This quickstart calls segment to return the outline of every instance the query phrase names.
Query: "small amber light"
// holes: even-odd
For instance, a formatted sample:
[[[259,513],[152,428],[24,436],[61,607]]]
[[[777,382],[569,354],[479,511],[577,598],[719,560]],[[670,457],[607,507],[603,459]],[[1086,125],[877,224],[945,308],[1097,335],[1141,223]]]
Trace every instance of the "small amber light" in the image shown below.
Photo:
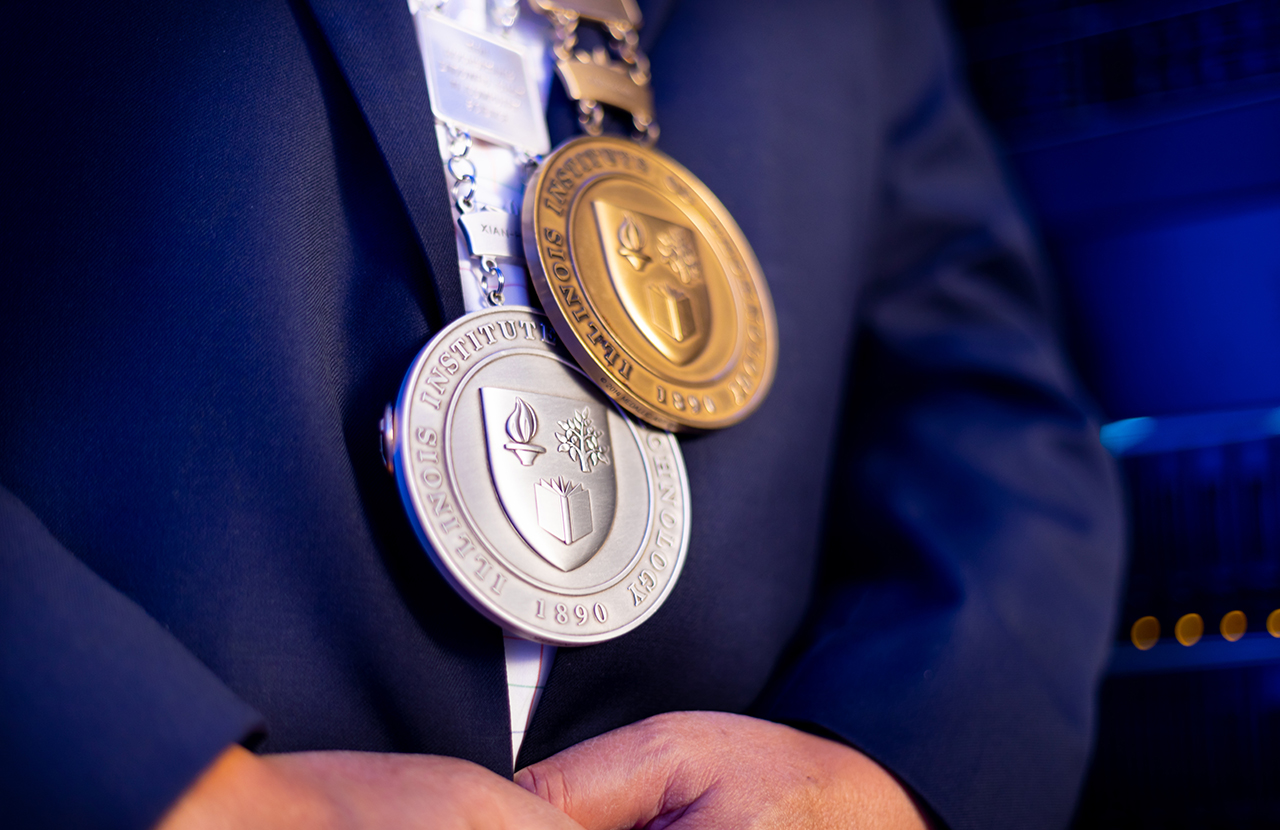
[[[1175,625],[1175,638],[1184,646],[1193,646],[1201,639],[1204,629],[1203,620],[1199,614],[1192,613],[1182,616]]]
[[[1247,618],[1243,611],[1235,610],[1224,615],[1220,623],[1220,632],[1225,639],[1231,642],[1237,641],[1243,637],[1247,630]]]
[[[1158,642],[1160,635],[1160,623],[1154,616],[1144,616],[1136,621],[1131,628],[1131,639],[1134,645],[1140,650],[1147,650],[1151,648]]]
[[[1274,637],[1280,638],[1280,609],[1275,609],[1268,617],[1266,623],[1267,630],[1270,635]]]

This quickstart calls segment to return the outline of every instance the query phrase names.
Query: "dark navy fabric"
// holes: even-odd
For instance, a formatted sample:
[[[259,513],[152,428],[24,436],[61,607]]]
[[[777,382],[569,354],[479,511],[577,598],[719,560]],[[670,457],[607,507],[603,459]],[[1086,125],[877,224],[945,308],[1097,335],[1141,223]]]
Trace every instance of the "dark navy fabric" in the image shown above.
[[[0,157],[0,228],[4,273],[0,320],[0,481],[13,495],[0,508],[1,795],[16,826],[146,827],[227,741],[257,741],[264,752],[334,748],[451,754],[511,773],[501,634],[453,594],[425,557],[378,457],[376,424],[418,348],[461,307],[446,198],[411,21],[403,2],[20,4],[0,36],[5,122]],[[774,293],[782,349],[774,392],[754,417],[727,431],[682,439],[694,508],[688,565],[665,607],[638,631],[597,647],[560,650],[519,764],[657,712],[682,709],[746,711],[832,733],[869,753],[913,787],[951,827],[1055,827],[1067,822],[1088,753],[1095,687],[1111,622],[1123,534],[1115,477],[1056,343],[1050,286],[985,138],[958,90],[939,14],[929,0],[787,4],[691,0],[665,6],[650,41],[663,146],[718,193],[754,245]]]

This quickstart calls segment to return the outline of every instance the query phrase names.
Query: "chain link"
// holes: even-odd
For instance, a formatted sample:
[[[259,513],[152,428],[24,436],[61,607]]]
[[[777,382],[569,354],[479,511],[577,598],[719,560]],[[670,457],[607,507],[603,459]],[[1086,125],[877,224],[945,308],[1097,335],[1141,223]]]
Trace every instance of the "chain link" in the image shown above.
[[[576,12],[560,9],[554,9],[550,14],[554,29],[553,54],[557,60],[567,62],[574,59],[573,53],[578,41],[577,31],[579,17]]]
[[[620,24],[615,22],[606,26],[608,33],[614,41],[619,58],[631,68],[630,73],[632,80],[641,86],[647,85],[651,79],[649,59],[639,48],[639,34],[633,26]]]
[[[493,22],[502,29],[504,36],[509,33],[518,19],[520,13],[519,0],[489,0],[490,6],[490,17]]]
[[[588,99],[578,100],[578,120],[581,127],[586,134],[592,136],[600,136],[603,132],[603,123],[604,109],[598,102]]]
[[[476,171],[474,163],[467,157],[474,143],[469,132],[449,123],[444,124],[449,141],[448,148],[450,155],[446,166],[449,172],[455,179],[450,189],[458,211],[465,215],[476,208]]]
[[[503,305],[504,301],[503,292],[505,284],[505,277],[502,271],[498,266],[495,258],[491,256],[481,256],[480,261],[481,272],[479,280],[479,284],[482,294],[488,305],[494,307]],[[490,282],[491,278],[495,284],[491,286]]]
[[[445,167],[454,180],[451,190],[459,214],[467,215],[479,207],[476,196],[476,166],[469,156],[474,141],[469,132],[454,125],[445,123],[450,156]],[[480,270],[478,279],[480,291],[485,303],[490,306],[501,306],[504,301],[505,276],[493,256],[479,256]],[[518,156],[517,161],[528,162]]]

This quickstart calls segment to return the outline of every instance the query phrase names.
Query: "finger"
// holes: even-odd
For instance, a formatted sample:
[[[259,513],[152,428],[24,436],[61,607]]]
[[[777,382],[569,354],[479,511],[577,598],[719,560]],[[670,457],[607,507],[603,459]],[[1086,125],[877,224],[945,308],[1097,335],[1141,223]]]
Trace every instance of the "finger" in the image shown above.
[[[502,827],[508,830],[583,830],[582,826],[576,821],[544,800],[533,797],[529,792],[504,779],[500,779],[502,790],[501,795]]]
[[[315,752],[271,757],[268,762],[295,780],[325,795],[342,820],[331,822],[256,824],[251,826],[290,828],[295,827],[336,826],[384,830],[416,828],[442,830],[583,830],[579,825],[562,812],[504,778],[484,768],[460,759],[436,756],[347,752]]]
[[[514,781],[566,813],[588,830],[612,830],[642,826],[661,815],[683,809],[693,802],[707,787],[702,764],[692,763],[679,727],[679,716],[669,715],[643,721],[588,740],[518,772]]]

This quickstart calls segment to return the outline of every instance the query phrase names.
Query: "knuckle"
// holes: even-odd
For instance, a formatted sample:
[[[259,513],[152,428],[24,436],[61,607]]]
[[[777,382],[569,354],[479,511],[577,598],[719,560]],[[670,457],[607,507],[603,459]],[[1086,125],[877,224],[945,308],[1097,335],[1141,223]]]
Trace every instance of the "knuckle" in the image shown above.
[[[526,768],[534,793],[553,806],[567,813],[571,812],[572,802],[568,778],[560,765],[553,760],[547,760]]]
[[[710,732],[716,731],[716,724],[709,722],[706,713],[677,711],[655,715],[637,724],[641,728],[643,736],[648,743],[651,751],[671,751],[686,746],[694,747],[704,744]]]

